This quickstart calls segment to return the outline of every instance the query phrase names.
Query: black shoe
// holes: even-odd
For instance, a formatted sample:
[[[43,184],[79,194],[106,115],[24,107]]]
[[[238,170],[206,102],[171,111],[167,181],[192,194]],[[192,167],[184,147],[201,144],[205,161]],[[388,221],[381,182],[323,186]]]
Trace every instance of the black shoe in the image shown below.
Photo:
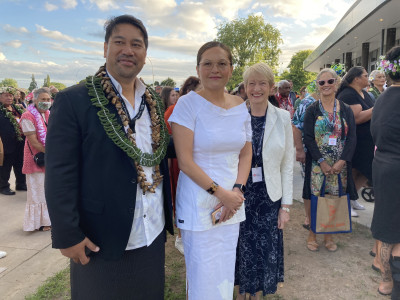
[[[27,191],[27,186],[25,185],[18,185],[20,186],[16,186],[16,190],[19,191]]]
[[[4,195],[15,195],[15,191],[13,191],[9,188],[6,188],[2,190],[1,189],[0,193]]]

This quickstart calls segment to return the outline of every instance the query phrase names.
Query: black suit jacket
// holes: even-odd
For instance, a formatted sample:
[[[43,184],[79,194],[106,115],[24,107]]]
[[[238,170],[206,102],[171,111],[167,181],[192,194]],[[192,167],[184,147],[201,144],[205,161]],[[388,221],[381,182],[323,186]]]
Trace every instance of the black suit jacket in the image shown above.
[[[98,255],[108,260],[118,260],[124,252],[130,235],[134,215],[137,185],[137,172],[132,160],[118,147],[109,138],[99,120],[97,113],[99,109],[93,106],[88,95],[88,91],[84,83],[67,89],[57,94],[50,116],[46,142],[46,174],[45,185],[46,199],[52,224],[52,239],[54,248],[68,248],[82,241],[85,236],[101,248]],[[160,165],[161,171],[164,176],[163,188],[166,229],[173,234],[171,193],[167,160],[165,157]],[[109,103],[107,109],[116,115],[116,119],[120,122],[115,107]]]
[[[16,149],[17,147],[24,143],[24,139],[23,141],[18,141],[15,130],[13,125],[8,117],[6,117],[4,113],[0,112],[0,137],[2,140],[4,149],[4,153],[7,154],[13,153]]]

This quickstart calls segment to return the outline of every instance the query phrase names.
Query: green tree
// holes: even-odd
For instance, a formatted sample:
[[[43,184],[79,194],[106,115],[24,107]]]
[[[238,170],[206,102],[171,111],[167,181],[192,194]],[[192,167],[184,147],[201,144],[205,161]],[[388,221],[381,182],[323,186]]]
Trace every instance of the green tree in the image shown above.
[[[59,90],[60,91],[66,88],[66,85],[62,83],[56,82],[51,82],[49,86],[53,86]]]
[[[290,70],[288,76],[284,77],[281,75],[281,79],[289,79],[293,81],[293,90],[299,91],[302,86],[308,85],[312,81],[316,79],[317,73],[305,71],[303,67],[303,63],[306,58],[314,51],[312,50],[302,50],[295,53],[292,57],[288,67]]]
[[[34,74],[32,74],[32,77],[30,85],[28,89],[30,92],[35,89],[37,88],[37,82],[36,82]]]
[[[50,78],[50,77],[47,73],[46,79],[45,77],[43,87],[50,87],[51,84],[49,83],[51,83]]]
[[[217,28],[217,40],[229,46],[233,56],[233,62],[234,70],[231,79],[228,84],[228,90],[233,88],[242,81],[242,75],[245,67],[258,62],[265,62],[276,72],[280,52],[279,45],[283,43],[280,31],[270,24],[265,22],[261,16],[249,15],[248,18],[242,18],[220,24]]]
[[[168,78],[164,80],[159,84],[162,86],[166,86],[173,87],[173,89],[176,85],[176,83],[172,78],[168,77]]]
[[[0,82],[0,86],[11,86],[17,88],[18,88],[18,85],[16,80],[11,78],[6,78]]]

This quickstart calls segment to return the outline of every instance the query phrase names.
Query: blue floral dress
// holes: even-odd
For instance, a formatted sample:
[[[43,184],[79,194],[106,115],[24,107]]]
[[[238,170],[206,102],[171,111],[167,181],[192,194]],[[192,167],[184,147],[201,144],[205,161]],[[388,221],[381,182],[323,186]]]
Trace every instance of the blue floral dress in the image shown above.
[[[275,202],[271,201],[268,195],[264,177],[264,173],[262,173],[262,181],[254,183],[252,181],[252,175],[251,172],[246,185],[245,200],[245,206],[246,220],[240,224],[240,230],[237,249],[235,273],[235,285],[239,285],[239,294],[250,293],[253,297],[257,291],[263,291],[263,295],[276,293],[278,282],[283,282],[284,276],[283,237],[282,230],[278,229],[278,215],[281,204],[280,200]],[[251,121],[253,136],[252,141],[253,145],[259,145],[263,135],[263,126],[266,117],[256,117],[252,116]],[[257,167],[262,167],[262,158],[261,154],[258,156],[253,154],[252,163],[252,168]]]

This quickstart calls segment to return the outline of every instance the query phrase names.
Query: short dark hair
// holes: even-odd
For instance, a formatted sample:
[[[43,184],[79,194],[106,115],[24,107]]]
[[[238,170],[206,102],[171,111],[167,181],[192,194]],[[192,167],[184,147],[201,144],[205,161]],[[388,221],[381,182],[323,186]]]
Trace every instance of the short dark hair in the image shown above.
[[[230,48],[226,45],[220,42],[216,41],[211,41],[206,43],[198,50],[197,57],[197,66],[199,66],[203,53],[209,49],[216,47],[219,47],[226,51],[228,55],[228,59],[231,65],[233,64],[232,59],[233,61],[232,54]]]
[[[390,60],[392,62],[395,60],[399,60],[400,58],[400,46],[395,46],[388,51],[385,57],[386,60]],[[394,81],[400,81],[400,72],[398,69],[397,72],[393,74],[393,72],[389,72],[388,74],[390,78]]]
[[[200,84],[200,80],[199,78],[194,76],[191,76],[187,78],[183,84],[180,90],[180,96],[181,96],[185,95],[191,91],[195,91],[199,85]]]
[[[104,27],[106,32],[105,37],[105,42],[108,43],[110,37],[115,29],[116,26],[120,24],[129,24],[139,29],[142,33],[146,49],[148,48],[148,34],[146,29],[141,20],[138,19],[131,15],[120,15],[122,16],[114,17],[110,18],[105,24]]]

